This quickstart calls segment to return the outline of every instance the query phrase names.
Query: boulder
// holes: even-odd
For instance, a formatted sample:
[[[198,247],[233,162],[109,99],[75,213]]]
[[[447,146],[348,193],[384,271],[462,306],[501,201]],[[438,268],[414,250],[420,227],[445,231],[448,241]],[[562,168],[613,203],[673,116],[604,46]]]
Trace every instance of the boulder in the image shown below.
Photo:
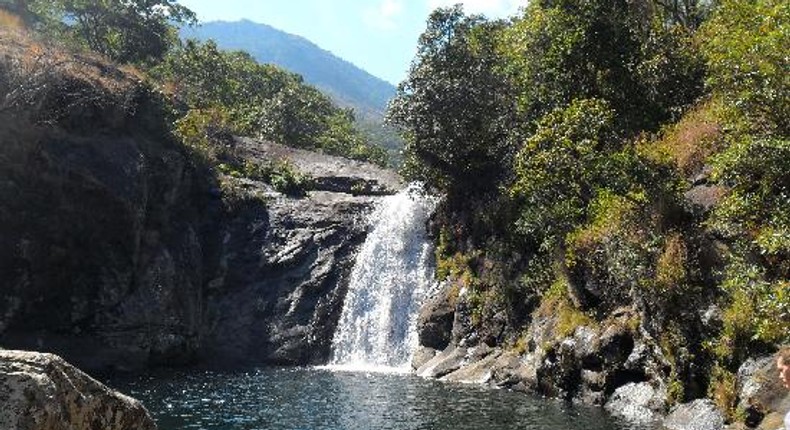
[[[449,297],[452,286],[446,282],[443,287],[422,306],[419,315],[417,325],[417,331],[420,345],[438,350],[444,350],[450,343],[455,313],[455,307]]]
[[[776,366],[776,359],[773,355],[764,357],[749,359],[741,365],[737,373],[737,382],[739,403],[738,408],[746,412],[746,424],[752,427],[760,426],[764,428],[776,427],[774,423],[781,425],[782,416],[790,409],[790,393],[778,380],[778,370]]]
[[[446,349],[424,364],[416,370],[417,375],[428,378],[441,378],[460,369],[466,362],[467,348],[450,346]]]
[[[0,350],[0,429],[31,430],[154,430],[158,427],[140,402],[110,389],[53,354],[20,351]]]
[[[616,389],[605,405],[605,409],[611,414],[622,418],[628,421],[639,423],[645,423],[654,422],[660,420],[664,413],[666,408],[666,400],[667,394],[664,387],[656,388],[649,383],[643,382],[641,383],[630,383]]]
[[[676,406],[665,419],[662,426],[666,430],[723,430],[725,421],[723,413],[717,409],[714,403],[708,399],[699,399],[692,402]]]

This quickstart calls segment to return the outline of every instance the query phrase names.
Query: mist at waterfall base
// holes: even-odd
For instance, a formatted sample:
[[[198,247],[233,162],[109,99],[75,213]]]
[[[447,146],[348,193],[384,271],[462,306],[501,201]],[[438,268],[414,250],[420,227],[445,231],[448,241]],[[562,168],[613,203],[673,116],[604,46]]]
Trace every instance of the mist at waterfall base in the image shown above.
[[[415,321],[419,306],[431,292],[433,283],[432,249],[426,237],[425,225],[437,202],[435,198],[421,194],[415,185],[402,192],[385,198],[370,217],[372,229],[357,256],[340,320],[334,337],[330,365],[314,368],[264,368],[233,372],[195,371],[171,371],[123,380],[109,381],[112,386],[142,401],[156,419],[160,429],[248,430],[252,429],[289,430],[500,430],[511,429],[534,430],[603,430],[650,429],[616,421],[598,408],[583,407],[502,390],[423,379],[408,373],[416,340]]]

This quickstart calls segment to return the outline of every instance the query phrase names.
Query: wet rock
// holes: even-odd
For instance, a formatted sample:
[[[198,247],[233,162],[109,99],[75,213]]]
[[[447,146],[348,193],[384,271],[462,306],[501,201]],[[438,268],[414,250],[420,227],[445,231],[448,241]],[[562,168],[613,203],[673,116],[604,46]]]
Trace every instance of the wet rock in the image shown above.
[[[611,414],[632,422],[641,423],[645,423],[657,421],[663,416],[666,408],[666,391],[663,387],[659,388],[654,387],[649,383],[643,382],[641,383],[630,383],[616,389],[605,405],[605,409]]]
[[[440,353],[416,370],[417,375],[428,378],[441,378],[459,369],[465,364],[467,351],[467,348],[455,347],[451,346]]]
[[[418,346],[413,356],[411,365],[414,370],[418,369],[421,367],[437,355],[439,351],[428,347]]]
[[[724,427],[724,416],[710,399],[699,399],[692,402],[680,405],[672,409],[670,413],[663,422],[664,429],[669,430],[722,430]]]
[[[464,366],[455,371],[444,376],[442,380],[454,382],[483,384],[487,384],[493,380],[493,372],[492,367],[499,358],[502,352],[498,350],[494,351],[489,349],[486,354],[476,354],[473,352],[467,354],[467,361]]]
[[[496,386],[523,392],[532,392],[536,391],[537,383],[537,369],[542,361],[540,354],[528,354],[525,356],[520,356],[512,351],[508,351],[501,354],[493,364],[491,368],[493,379]]]
[[[155,430],[156,426],[150,415],[138,401],[110,389],[69,364],[56,355],[21,351],[0,350],[0,428],[20,430],[130,430]]]
[[[443,350],[450,344],[453,323],[455,315],[455,306],[451,301],[449,296],[452,288],[450,284],[445,284],[441,289],[422,306],[418,317],[417,330],[420,345],[438,350]]]

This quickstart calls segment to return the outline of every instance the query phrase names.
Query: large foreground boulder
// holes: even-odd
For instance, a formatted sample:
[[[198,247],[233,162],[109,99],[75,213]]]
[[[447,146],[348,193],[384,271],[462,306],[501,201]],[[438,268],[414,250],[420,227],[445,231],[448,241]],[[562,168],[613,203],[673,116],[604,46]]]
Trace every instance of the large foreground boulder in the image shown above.
[[[140,402],[110,389],[53,354],[19,351],[0,350],[0,429],[31,430],[154,430],[158,427]]]

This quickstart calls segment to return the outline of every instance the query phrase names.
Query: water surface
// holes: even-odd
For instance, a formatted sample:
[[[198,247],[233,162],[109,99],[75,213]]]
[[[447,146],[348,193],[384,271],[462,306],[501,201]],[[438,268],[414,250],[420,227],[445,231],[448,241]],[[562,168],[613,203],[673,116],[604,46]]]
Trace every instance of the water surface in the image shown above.
[[[161,430],[191,429],[222,430],[357,430],[502,430],[506,429],[537,430],[632,430],[640,428],[635,425],[616,421],[599,408],[589,408],[502,390],[495,390],[473,385],[449,384],[401,374],[359,373],[300,368],[263,368],[242,372],[195,371],[159,373],[133,379],[109,381],[111,385],[141,400],[156,419]]]

